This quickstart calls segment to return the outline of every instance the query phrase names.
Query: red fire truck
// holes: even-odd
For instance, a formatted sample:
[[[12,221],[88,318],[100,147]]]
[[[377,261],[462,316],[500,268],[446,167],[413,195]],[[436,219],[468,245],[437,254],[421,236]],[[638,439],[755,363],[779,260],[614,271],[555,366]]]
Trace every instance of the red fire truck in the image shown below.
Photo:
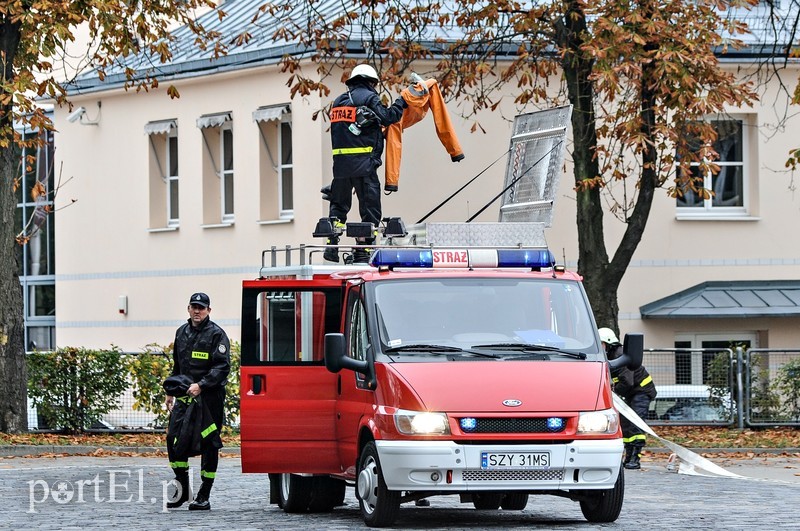
[[[612,403],[609,367],[579,275],[555,265],[552,253],[543,245],[471,246],[455,240],[444,244],[378,246],[367,264],[341,265],[313,264],[322,249],[312,246],[265,251],[259,278],[243,282],[241,362],[241,440],[243,473],[269,473],[271,501],[289,512],[330,511],[343,503],[346,486],[354,486],[365,523],[374,527],[390,526],[399,515],[401,504],[439,495],[454,495],[478,509],[523,510],[530,495],[547,494],[573,499],[590,522],[611,522],[617,519],[623,503],[622,443],[619,416]],[[625,340],[625,355],[611,362],[635,367],[642,363],[643,337],[630,333]],[[285,265],[276,265],[279,254],[286,254]]]

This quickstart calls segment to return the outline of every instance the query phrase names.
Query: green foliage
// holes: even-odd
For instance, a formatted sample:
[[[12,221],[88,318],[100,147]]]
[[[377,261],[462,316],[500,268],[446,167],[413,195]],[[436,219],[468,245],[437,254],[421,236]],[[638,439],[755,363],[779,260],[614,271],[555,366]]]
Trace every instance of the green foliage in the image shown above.
[[[99,351],[80,348],[66,347],[53,352],[34,352],[28,356],[28,393],[45,421],[48,425],[58,427],[73,433],[81,432],[88,428],[103,415],[118,407],[118,398],[127,387],[125,375],[127,369],[118,349],[114,347],[110,350]]]
[[[172,345],[163,348],[156,344],[150,344],[145,347],[145,352],[132,357],[128,364],[133,391],[132,392],[134,400],[132,407],[135,410],[145,411],[156,416],[152,424],[154,428],[166,426],[168,419],[168,413],[164,404],[165,398],[162,383],[170,374],[172,369]]]
[[[796,358],[780,367],[773,383],[775,389],[782,398],[782,405],[781,409],[784,414],[789,420],[796,421],[800,420],[800,358]]]
[[[749,372],[750,385],[749,408],[749,416],[752,421],[757,422],[780,420],[782,416],[780,410],[780,406],[781,402],[779,394],[775,390],[774,382],[770,382],[769,369],[765,359],[759,354],[750,354],[747,368]]]
[[[722,414],[723,418],[732,418],[732,412],[729,405],[736,403],[737,389],[736,379],[732,377],[733,373],[733,368],[730,354],[726,351],[722,351],[714,356],[707,366],[706,382],[710,391],[710,398],[709,402],[711,406],[719,409]]]
[[[164,406],[165,394],[162,385],[163,381],[171,374],[173,361],[172,356],[173,345],[162,347],[156,344],[150,344],[145,347],[146,352],[133,357],[129,364],[134,399],[133,410],[142,410],[155,415],[154,426],[165,426],[168,422],[169,415]],[[231,368],[226,388],[225,415],[225,426],[238,426],[239,406],[239,391],[240,345],[232,341],[230,354]]]

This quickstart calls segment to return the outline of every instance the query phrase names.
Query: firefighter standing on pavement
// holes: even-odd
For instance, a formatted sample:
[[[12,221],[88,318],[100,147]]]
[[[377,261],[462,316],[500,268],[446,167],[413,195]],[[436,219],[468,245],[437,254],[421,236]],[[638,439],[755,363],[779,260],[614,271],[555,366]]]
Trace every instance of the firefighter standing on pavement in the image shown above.
[[[613,389],[641,419],[646,419],[650,403],[656,396],[656,388],[649,373],[644,367],[640,367],[632,371],[626,367],[618,367],[611,372]],[[641,469],[640,463],[641,453],[646,443],[646,434],[630,420],[622,415],[621,422],[625,452],[623,464],[626,469]],[[622,354],[622,347],[615,333],[610,328],[602,328],[598,331],[609,359],[615,359]]]
[[[329,216],[335,226],[343,227],[352,204],[352,194],[354,190],[358,199],[361,221],[372,223],[377,229],[382,218],[380,181],[376,170],[381,166],[385,139],[382,127],[388,126],[400,120],[407,105],[399,96],[389,108],[383,105],[377,92],[376,87],[380,80],[374,68],[366,64],[360,64],[355,67],[346,83],[348,90],[334,101],[330,112],[333,161],[333,181],[328,196],[330,200]],[[324,260],[339,262],[338,248],[328,246],[323,255]],[[369,252],[365,249],[356,249],[353,254],[353,262],[368,262]],[[328,238],[328,245],[338,245],[339,236]],[[364,239],[363,244],[371,245],[376,242],[374,237]]]
[[[200,447],[201,457],[201,486],[195,498],[189,505],[190,510],[210,510],[209,496],[216,474],[221,443],[218,437],[210,437],[212,431],[218,432],[222,429],[224,416],[225,387],[230,369],[230,343],[226,332],[209,318],[211,310],[209,296],[204,293],[196,293],[191,296],[188,308],[189,320],[177,330],[174,343],[172,376],[187,375],[193,383],[189,386],[186,394],[190,397],[200,397],[213,422],[204,432]],[[172,439],[168,437],[167,444],[170,463],[180,487],[177,499],[168,503],[167,508],[176,508],[191,499],[188,455],[178,455]],[[166,401],[167,409],[172,413],[175,397],[167,396]]]

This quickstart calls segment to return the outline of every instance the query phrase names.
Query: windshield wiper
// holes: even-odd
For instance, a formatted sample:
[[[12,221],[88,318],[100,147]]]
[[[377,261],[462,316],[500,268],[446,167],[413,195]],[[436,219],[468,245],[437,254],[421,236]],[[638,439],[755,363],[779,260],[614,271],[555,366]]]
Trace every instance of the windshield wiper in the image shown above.
[[[472,354],[476,356],[492,358],[499,358],[500,356],[493,354],[467,350],[457,347],[444,345],[426,344],[408,344],[384,349],[384,353],[407,352],[443,353],[453,353]]]
[[[411,352],[463,352],[461,348],[443,345],[427,344],[408,344],[384,349],[384,352],[404,352],[402,351]]]
[[[514,350],[524,352],[552,352],[577,359],[585,360],[587,357],[585,353],[579,352],[566,351],[556,347],[545,345],[540,345],[524,343],[494,343],[492,344],[486,344],[472,345],[473,350],[479,348],[502,350]]]

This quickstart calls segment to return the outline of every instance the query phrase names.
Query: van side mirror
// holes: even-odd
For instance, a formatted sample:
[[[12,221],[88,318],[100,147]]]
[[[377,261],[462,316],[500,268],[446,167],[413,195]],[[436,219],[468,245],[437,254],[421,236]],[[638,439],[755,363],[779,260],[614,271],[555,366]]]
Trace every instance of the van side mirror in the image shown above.
[[[327,370],[333,373],[337,373],[344,369],[352,370],[367,375],[368,371],[368,364],[366,361],[358,360],[346,356],[345,344],[345,338],[343,333],[329,333],[325,335],[324,359]]]
[[[613,368],[627,367],[632,370],[641,367],[643,359],[644,345],[644,335],[640,333],[631,333],[624,335],[623,354],[618,358],[609,361],[609,365]]]

